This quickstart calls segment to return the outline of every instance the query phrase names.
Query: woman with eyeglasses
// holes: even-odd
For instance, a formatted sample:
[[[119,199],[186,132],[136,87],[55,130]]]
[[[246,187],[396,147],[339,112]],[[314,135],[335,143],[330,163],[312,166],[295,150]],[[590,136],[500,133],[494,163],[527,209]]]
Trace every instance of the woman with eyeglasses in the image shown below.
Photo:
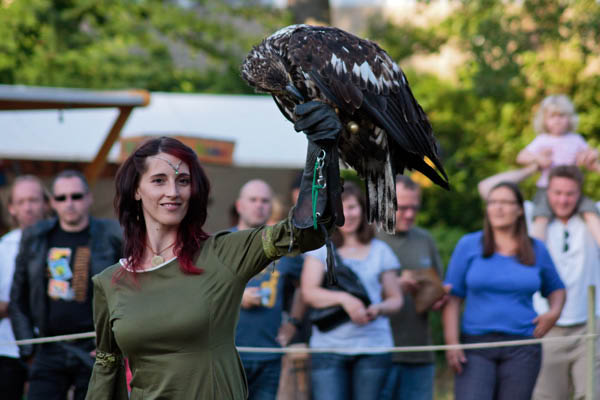
[[[528,236],[522,194],[514,183],[502,182],[491,188],[487,195],[483,230],[465,235],[456,246],[448,267],[445,283],[451,285],[450,298],[442,313],[446,344],[499,342],[543,337],[558,319],[565,301],[565,288],[543,243]],[[460,400],[527,400],[531,398],[541,363],[541,344],[466,350],[448,350],[446,354],[447,362],[455,372],[455,399]],[[532,299],[534,293],[539,290],[548,300],[550,308],[547,313],[539,315],[534,311]],[[460,324],[459,317],[463,301],[464,309]]]

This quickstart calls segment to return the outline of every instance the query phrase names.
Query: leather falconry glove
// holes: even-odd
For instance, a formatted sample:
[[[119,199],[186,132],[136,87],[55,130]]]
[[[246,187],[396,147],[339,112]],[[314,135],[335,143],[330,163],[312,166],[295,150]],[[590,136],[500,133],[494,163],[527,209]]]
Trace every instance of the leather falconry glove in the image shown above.
[[[331,284],[335,283],[334,265],[332,245],[329,239],[327,225],[335,224],[341,227],[344,223],[344,218],[341,197],[341,186],[339,174],[339,158],[337,144],[342,125],[337,115],[332,107],[324,103],[316,101],[311,101],[296,106],[295,111],[297,118],[294,127],[296,131],[303,131],[308,137],[307,159],[301,182],[298,201],[292,215],[292,222],[296,228],[304,229],[312,227],[323,231],[326,236],[326,243],[328,252],[327,261],[327,281]]]

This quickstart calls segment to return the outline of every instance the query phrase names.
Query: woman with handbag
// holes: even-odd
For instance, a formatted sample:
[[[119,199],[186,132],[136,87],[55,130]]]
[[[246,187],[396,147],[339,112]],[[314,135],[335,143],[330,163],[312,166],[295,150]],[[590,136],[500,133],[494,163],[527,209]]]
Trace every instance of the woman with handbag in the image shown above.
[[[393,347],[393,342],[389,322],[384,316],[394,313],[401,308],[403,300],[394,270],[400,267],[399,261],[386,243],[374,238],[374,228],[366,222],[364,195],[356,185],[346,182],[342,196],[345,224],[333,232],[332,239],[335,246],[336,270],[339,285],[327,286],[324,282],[326,259],[326,247],[307,253],[301,277],[301,288],[304,301],[313,308],[310,318],[314,325],[310,342],[310,348],[343,348],[343,353],[314,353],[311,358],[312,395],[314,400],[378,399],[386,379],[391,362],[389,353],[363,352],[360,348],[377,347]]]

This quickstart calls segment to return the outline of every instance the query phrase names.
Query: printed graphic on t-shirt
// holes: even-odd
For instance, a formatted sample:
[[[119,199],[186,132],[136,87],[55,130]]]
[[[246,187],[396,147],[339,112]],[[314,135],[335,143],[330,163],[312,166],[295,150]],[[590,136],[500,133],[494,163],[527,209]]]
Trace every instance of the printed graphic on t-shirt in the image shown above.
[[[71,257],[71,248],[50,248],[48,256],[48,265],[51,278],[59,280],[66,281],[72,278],[72,273],[71,269],[69,265]]]
[[[70,282],[73,275],[72,271],[70,267],[70,263],[72,252],[70,248],[64,248],[54,247],[49,250],[47,259],[48,265],[48,269],[50,278],[48,284],[48,296],[53,299],[72,300],[75,295]]]
[[[279,271],[275,270],[271,271],[273,267],[269,266],[256,276],[252,279],[255,280],[260,281],[259,290],[259,294],[261,297],[261,304],[263,307],[272,308],[275,306],[277,299],[277,289],[279,280],[281,275]]]
[[[73,300],[74,296],[74,293],[71,287],[69,282],[60,280],[50,279],[48,286],[48,296],[53,299]]]

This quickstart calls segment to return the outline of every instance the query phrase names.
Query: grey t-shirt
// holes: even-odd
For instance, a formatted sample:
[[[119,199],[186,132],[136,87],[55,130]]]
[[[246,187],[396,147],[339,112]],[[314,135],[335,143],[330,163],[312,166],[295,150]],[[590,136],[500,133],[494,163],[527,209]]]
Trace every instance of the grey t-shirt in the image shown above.
[[[398,270],[398,275],[405,269],[435,268],[442,279],[442,263],[436,246],[430,234],[423,229],[414,226],[408,232],[391,235],[382,233],[377,236],[387,243],[393,249],[403,268]],[[404,296],[404,305],[398,313],[389,317],[395,346],[419,346],[432,344],[431,334],[429,325],[428,312],[417,314],[412,296],[406,292]],[[429,363],[434,362],[434,352],[407,352],[405,353],[392,353],[393,362],[420,363]]]

